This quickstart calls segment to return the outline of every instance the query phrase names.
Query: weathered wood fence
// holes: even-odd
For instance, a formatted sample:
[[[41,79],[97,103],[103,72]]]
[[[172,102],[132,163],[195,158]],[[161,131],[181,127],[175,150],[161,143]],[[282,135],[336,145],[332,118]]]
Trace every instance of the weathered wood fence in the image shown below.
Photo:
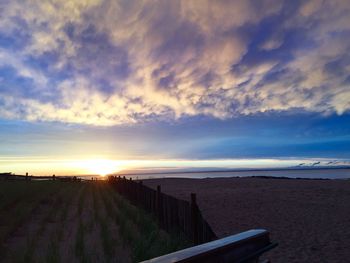
[[[88,179],[83,179],[76,176],[55,176],[55,174],[54,174],[51,176],[38,176],[30,175],[27,173],[24,175],[18,175],[10,173],[0,173],[0,180],[17,180],[36,181],[34,180],[40,181],[49,180],[66,182],[70,182],[75,181],[73,182],[87,181],[91,181]],[[96,178],[93,180],[97,180]]]
[[[196,196],[193,192],[191,195],[191,202],[181,200],[161,192],[161,187],[157,185],[157,191],[147,186],[143,185],[142,181],[135,181],[122,177],[110,176],[108,180],[119,193],[128,199],[134,204],[144,209],[154,215],[157,219],[160,226],[167,231],[180,230],[196,245],[208,242],[217,239],[217,237],[209,225],[203,217],[198,207],[196,200]]]

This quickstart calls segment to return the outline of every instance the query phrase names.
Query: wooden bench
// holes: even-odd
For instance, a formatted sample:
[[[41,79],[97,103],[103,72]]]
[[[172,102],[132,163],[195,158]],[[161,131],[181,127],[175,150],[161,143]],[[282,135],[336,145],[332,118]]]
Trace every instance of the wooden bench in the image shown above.
[[[199,263],[207,263],[211,262],[224,263],[252,263],[259,262],[259,257],[265,252],[277,246],[277,243],[271,243],[269,236],[269,232],[263,229],[254,229],[213,241],[181,250],[149,260],[143,261],[143,263]],[[266,263],[270,261],[266,260],[263,262]]]

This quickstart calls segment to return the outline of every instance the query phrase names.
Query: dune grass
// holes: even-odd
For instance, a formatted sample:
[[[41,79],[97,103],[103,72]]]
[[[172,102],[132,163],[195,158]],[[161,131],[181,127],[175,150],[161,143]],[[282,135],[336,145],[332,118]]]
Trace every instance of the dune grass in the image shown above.
[[[66,262],[71,259],[78,262],[94,262],[98,259],[102,262],[116,262],[118,258],[122,257],[124,262],[136,262],[174,251],[189,245],[185,238],[176,234],[169,234],[160,229],[153,218],[142,210],[134,206],[120,195],[106,182],[71,182],[43,181],[35,182],[15,181],[7,182],[3,180],[0,184],[0,249],[0,257],[11,262]]]
[[[34,183],[22,181],[18,182],[12,182],[2,181],[0,184],[0,191],[1,195],[0,204],[0,223],[0,254],[3,248],[2,244],[15,230],[21,226],[35,209],[39,207],[40,203],[45,201],[48,195],[55,195],[59,189],[61,185],[51,182],[36,182]]]
[[[172,252],[183,248],[189,246],[190,244],[183,235],[179,234],[181,232],[169,234],[159,228],[153,217],[142,210],[133,205],[114,191],[110,185],[106,184],[102,197],[104,204],[109,216],[113,218],[115,223],[119,228],[119,232],[125,244],[129,245],[132,250],[132,258],[134,262],[136,262]]]

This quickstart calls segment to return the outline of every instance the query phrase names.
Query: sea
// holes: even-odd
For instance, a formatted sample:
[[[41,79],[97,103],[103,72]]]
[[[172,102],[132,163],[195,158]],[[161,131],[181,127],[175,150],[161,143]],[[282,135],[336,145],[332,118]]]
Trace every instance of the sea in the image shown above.
[[[232,177],[283,177],[290,178],[313,179],[350,179],[350,169],[349,168],[345,169],[292,169],[270,170],[248,170],[226,171],[212,171],[194,172],[172,173],[155,173],[133,174],[120,174],[128,178],[132,177],[134,179],[140,179],[171,178],[192,178],[196,179],[209,178]]]

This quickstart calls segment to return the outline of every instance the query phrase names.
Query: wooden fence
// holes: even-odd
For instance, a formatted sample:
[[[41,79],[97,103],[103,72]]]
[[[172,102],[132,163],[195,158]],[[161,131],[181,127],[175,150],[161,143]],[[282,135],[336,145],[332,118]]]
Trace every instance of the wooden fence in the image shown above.
[[[209,225],[203,217],[198,207],[196,200],[196,194],[192,193],[191,196],[191,202],[181,200],[161,192],[161,187],[157,185],[157,191],[147,186],[143,185],[142,181],[134,181],[130,178],[129,180],[124,177],[120,177],[110,176],[108,180],[111,185],[122,195],[128,199],[134,204],[153,214],[157,219],[160,226],[167,231],[180,230],[196,245],[205,243],[217,239],[217,237]]]
[[[0,180],[16,180],[35,181],[47,181],[49,180],[65,182],[71,182],[90,181],[90,179],[83,179],[76,176],[54,176],[56,175],[48,176],[38,176],[30,175],[27,173],[24,175],[18,175],[10,173],[0,173]],[[92,180],[99,180],[95,177],[92,177]]]

